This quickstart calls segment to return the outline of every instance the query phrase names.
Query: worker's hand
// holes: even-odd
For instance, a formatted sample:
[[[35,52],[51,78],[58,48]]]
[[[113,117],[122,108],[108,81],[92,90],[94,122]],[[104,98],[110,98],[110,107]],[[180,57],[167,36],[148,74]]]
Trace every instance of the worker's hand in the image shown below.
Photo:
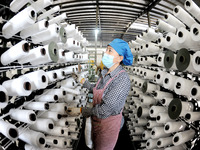
[[[81,73],[79,74],[73,73],[71,74],[74,79],[77,83],[79,83],[83,84],[85,81],[84,75]]]
[[[92,114],[92,108],[88,107],[82,107],[81,112],[84,117],[90,117]]]
[[[68,108],[66,112],[67,112],[68,115],[73,116],[77,116],[81,114],[81,108],[77,108],[73,107],[75,108]]]

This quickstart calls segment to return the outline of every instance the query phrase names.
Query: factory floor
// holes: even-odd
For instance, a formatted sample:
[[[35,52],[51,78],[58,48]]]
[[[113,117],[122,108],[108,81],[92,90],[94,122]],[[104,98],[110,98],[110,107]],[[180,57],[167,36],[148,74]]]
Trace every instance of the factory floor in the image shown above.
[[[134,145],[131,141],[128,130],[127,129],[126,125],[124,125],[119,134],[118,140],[114,149],[115,150],[136,150],[135,146]],[[84,133],[84,131],[83,131],[78,145],[76,150],[91,150],[86,146],[85,142]]]

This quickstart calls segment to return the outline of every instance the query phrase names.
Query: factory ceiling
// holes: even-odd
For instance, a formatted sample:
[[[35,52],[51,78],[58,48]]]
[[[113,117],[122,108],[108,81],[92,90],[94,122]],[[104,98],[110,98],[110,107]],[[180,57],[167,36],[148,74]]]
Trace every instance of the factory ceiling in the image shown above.
[[[95,36],[95,29],[98,29],[98,47],[104,47],[111,41],[115,38],[121,38],[127,41],[134,40],[137,35],[144,31],[140,28],[136,29],[140,24],[148,26],[155,27],[156,25],[156,20],[161,18],[162,19],[167,12],[172,13],[173,8],[177,5],[184,6],[184,0],[90,0],[54,0],[54,4],[51,6],[60,5],[61,9],[60,13],[66,13],[68,17],[67,20],[68,23],[75,24],[91,44],[91,46],[94,46]],[[136,22],[136,28],[132,28],[131,25]],[[197,0],[195,2],[199,5],[200,2]]]

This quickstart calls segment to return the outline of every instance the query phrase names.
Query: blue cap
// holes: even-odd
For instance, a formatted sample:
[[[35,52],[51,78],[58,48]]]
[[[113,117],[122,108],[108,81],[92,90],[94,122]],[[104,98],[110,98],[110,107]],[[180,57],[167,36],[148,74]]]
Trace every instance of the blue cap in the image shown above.
[[[132,65],[133,61],[133,56],[128,44],[128,43],[121,39],[115,39],[107,45],[111,46],[120,56],[123,56],[123,60],[122,61],[124,65]]]

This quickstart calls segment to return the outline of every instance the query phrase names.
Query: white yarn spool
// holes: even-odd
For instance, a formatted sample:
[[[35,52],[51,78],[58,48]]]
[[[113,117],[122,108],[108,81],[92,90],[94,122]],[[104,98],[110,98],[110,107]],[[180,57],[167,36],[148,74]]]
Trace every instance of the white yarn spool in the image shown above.
[[[179,99],[176,98],[172,100],[169,105],[168,109],[168,113],[171,119],[176,119],[181,116],[183,116],[184,117],[187,112],[189,112],[193,111],[194,107],[193,103],[191,102],[186,102],[182,101]]]
[[[9,96],[26,96],[30,95],[32,91],[31,82],[27,77],[21,76],[23,77],[21,77],[14,79],[8,80],[3,82],[2,86],[7,90]]]
[[[58,49],[58,54],[59,52],[58,57],[59,55],[58,63],[64,63],[66,60],[65,51],[62,49]]]
[[[132,136],[131,142],[132,140],[133,142],[136,141],[142,141],[141,137],[139,136]]]
[[[169,145],[172,145],[172,138],[174,137],[168,137],[164,138],[159,138],[157,142],[157,146],[160,148],[165,147]]]
[[[79,120],[78,117],[67,116],[69,117],[65,118],[67,121],[73,123],[71,122],[75,122]]]
[[[188,31],[188,30],[183,27],[182,27],[178,29],[177,34],[177,40],[178,42],[182,47],[191,49],[195,51],[199,50],[199,43],[193,40],[191,36],[193,35]]]
[[[1,120],[0,121],[0,132],[9,139],[12,140],[16,140],[17,139],[19,135],[18,130],[13,124],[11,124],[8,122]]]
[[[8,100],[8,93],[6,89],[1,85],[0,86],[0,97],[1,97],[0,101],[2,105],[2,102],[7,102]]]
[[[32,110],[16,109],[11,109],[10,112],[10,117],[15,120],[23,122],[30,124],[34,124],[36,120],[37,117],[36,116],[35,112]]]
[[[151,131],[147,130],[145,130],[142,135],[142,139],[145,140],[147,140],[151,138]]]
[[[39,47],[34,48],[29,51],[29,53],[26,53],[24,57],[18,59],[18,63],[21,64],[27,63],[28,62],[37,61],[43,59],[45,59],[46,55],[46,52],[47,50],[41,46],[37,46]]]
[[[65,74],[70,74],[74,72],[74,66],[69,66],[65,68],[62,69],[64,70]]]
[[[174,89],[174,85],[176,80],[178,77],[179,76],[172,75],[168,73],[168,75],[167,73],[164,77],[163,84],[164,88],[171,90]]]
[[[189,97],[190,95],[190,90],[187,89],[191,89],[196,83],[190,80],[182,78],[183,77],[178,77],[175,82],[174,86],[174,90],[176,94],[183,95]]]
[[[200,11],[200,10],[199,6],[195,4],[192,0],[186,0],[184,4],[186,10],[199,21],[200,21],[200,16],[198,14]]]
[[[76,48],[77,50],[76,41],[74,38],[68,38],[66,43],[65,46],[67,50],[74,51]]]
[[[24,29],[20,32],[20,37],[24,39],[28,37],[44,30],[48,28],[49,24],[49,22],[45,19],[43,20],[42,20],[32,25],[31,25]]]
[[[176,51],[184,47],[183,45],[176,41],[179,39],[174,33],[169,32],[166,36],[165,39],[167,48],[173,51]]]
[[[54,126],[54,127],[49,134],[52,135],[58,136],[62,136],[64,133],[64,131],[61,126]]]
[[[138,37],[137,36],[135,41],[139,43],[140,44],[145,44],[146,42],[146,41]]]
[[[38,148],[42,148],[44,147],[46,143],[45,139],[45,135],[43,133],[34,131],[29,129],[25,129],[19,128],[19,134],[20,132],[19,137],[19,139],[33,146],[40,147]]]
[[[163,67],[164,67],[164,59],[165,53],[162,52],[158,55],[157,60],[157,65]]]
[[[53,4],[53,0],[39,0],[31,4],[31,8],[32,6],[36,11],[37,12],[38,12],[50,5]]]
[[[36,101],[45,102],[54,102],[58,101],[59,98],[58,95],[53,94],[49,95],[51,94],[46,95],[45,93],[45,95],[41,95],[36,97],[35,98]]]
[[[18,13],[13,17],[3,26],[2,31],[3,36],[7,39],[11,38],[14,35],[28,26],[34,24],[36,20],[36,16],[37,16],[35,9],[31,7],[28,7],[26,8],[20,12]],[[23,18],[23,20],[20,19]],[[22,21],[19,21],[20,20]]]
[[[192,66],[196,72],[200,72],[200,51],[198,51],[194,53],[192,57],[192,58],[191,62],[192,60]]]
[[[146,57],[145,59],[147,63],[147,64],[152,65],[153,64],[157,64],[156,59],[155,57]]]
[[[146,125],[148,122],[148,120],[146,119],[138,118],[136,121],[137,125],[140,126],[146,126]]]
[[[74,89],[67,88],[65,87],[60,87],[63,88],[66,92],[76,95],[80,95],[81,93],[81,92]]]
[[[147,128],[150,129],[154,128],[155,127],[163,126],[163,124],[159,123],[158,123],[155,121],[153,121],[149,120],[147,124]]]
[[[150,117],[155,118],[156,118],[159,113],[163,113],[168,111],[167,110],[165,107],[161,106],[151,106],[150,110],[149,108],[149,113]]]
[[[44,19],[48,17],[52,14],[56,12],[59,12],[60,10],[60,6],[56,6],[52,8],[38,16],[38,18],[36,19],[40,20]]]
[[[48,83],[55,82],[57,79],[57,73],[53,70],[51,71],[47,71],[46,74],[48,78]]]
[[[182,27],[186,27],[182,22],[173,15],[169,13],[166,13],[164,17],[164,20],[169,24],[173,26],[178,29],[178,28]]]
[[[175,34],[176,32],[176,28],[169,24],[160,19],[159,20],[158,19],[156,23],[158,28],[158,29],[162,31],[171,32]]]
[[[69,123],[68,122],[66,118],[64,118],[60,119],[60,120],[56,122],[56,126],[66,127]]]
[[[167,74],[165,71],[158,70],[155,76],[156,76],[155,79],[156,83],[160,85],[163,85],[164,76]]]
[[[57,95],[59,99],[60,98],[64,98],[66,95],[66,91],[60,88],[58,89],[52,89],[48,90],[46,94],[48,95],[48,94],[52,95],[50,94],[54,95]]]
[[[70,144],[67,143],[67,139],[63,137],[53,136],[47,136],[47,138],[49,142],[50,143],[51,143],[53,147],[56,147],[60,149],[67,149],[65,148],[69,149],[66,147]]]
[[[23,40],[22,41],[13,46],[2,54],[1,57],[1,63],[4,65],[6,65],[18,59],[22,58],[27,55],[27,52],[28,54],[30,48],[28,43],[26,42],[28,41]],[[16,52],[17,50],[17,54]]]
[[[185,116],[185,118],[188,122],[200,120],[200,113],[198,112],[187,112]]]
[[[24,106],[22,106],[26,109],[33,110],[48,110],[49,108],[49,104],[45,102],[25,102]]]
[[[158,41],[158,45],[162,47],[167,47],[165,38],[163,37],[159,37],[157,41]]]
[[[57,75],[57,79],[59,80],[64,79],[66,75],[65,76],[65,72],[63,68],[59,69],[53,71],[55,71]]]
[[[166,92],[157,90],[154,92],[154,98],[157,100],[161,100],[163,97],[168,98],[173,98],[173,94],[171,93]]]
[[[152,139],[156,139],[166,137],[168,137],[170,134],[164,132],[164,127],[163,126],[161,127],[154,127],[151,132],[151,137]]]
[[[31,72],[24,75],[23,76],[27,77],[31,82],[32,90],[34,90],[43,89],[47,87],[48,83],[48,78],[45,71],[41,70],[36,70],[38,71]]]
[[[143,127],[135,127],[133,130],[133,135],[140,135],[145,131]]]
[[[130,95],[139,96],[140,93],[141,95],[142,91],[140,88],[132,87],[133,90],[131,94],[130,92],[132,91],[129,91],[129,93]]]
[[[185,122],[179,121],[173,122],[175,121],[171,122],[167,122],[164,127],[164,131],[167,133],[172,133],[177,132],[184,131],[186,126],[187,126]]]
[[[175,121],[173,120],[169,117],[168,113],[159,113],[156,118],[156,121],[159,123],[163,123],[163,124],[167,122],[172,121],[170,122]]]
[[[73,125],[75,124],[70,124],[68,127],[69,132],[77,132],[78,130],[77,124]]]
[[[169,106],[170,102],[174,99],[172,98],[168,98],[164,97],[164,98],[160,100],[163,106]]]
[[[190,33],[191,33],[192,40],[193,40],[197,43],[199,43],[200,39],[200,25],[198,23],[194,23],[191,27]]]
[[[176,133],[173,137],[173,143],[175,146],[183,144],[188,141],[194,138],[195,132],[193,129],[192,129],[185,131]]]
[[[158,85],[147,82],[144,82],[142,88],[143,93],[152,93],[153,91],[160,90],[160,86]]]
[[[25,150],[36,150],[38,149],[34,146],[27,144],[25,144],[24,147]]]
[[[48,133],[51,132],[54,127],[54,123],[51,119],[41,118],[37,118],[36,122],[30,126],[30,129],[37,131]]]
[[[47,29],[36,34],[31,36],[32,42],[35,44],[39,44],[41,42],[48,41],[52,39],[58,38],[59,36],[59,26],[56,24],[53,24],[49,25],[48,29]]]
[[[66,60],[66,62],[74,62],[74,56],[75,58],[74,53],[75,52],[66,52],[65,54],[66,58],[65,56]]]
[[[44,112],[39,112],[39,117],[42,118],[46,118],[51,119],[56,122],[57,120],[58,122],[60,118],[61,119],[62,116],[60,116],[62,115],[57,112],[53,111],[46,111]]]
[[[137,116],[138,118],[142,117],[146,117],[149,116],[149,108],[142,107],[140,106],[137,111]]]
[[[156,104],[157,101],[155,101],[157,100],[152,97],[147,95],[143,95],[141,99],[141,102],[145,105],[149,105]]]
[[[146,69],[143,74],[145,79],[149,79],[154,80],[155,78],[155,76],[157,72],[155,71],[149,70],[151,69]]]
[[[165,150],[187,150],[187,146],[184,144],[180,144],[182,145],[174,146],[173,146],[165,148]]]
[[[19,10],[25,5],[30,2],[32,1],[30,0],[13,0],[10,4],[10,10],[14,12],[17,12]]]
[[[192,24],[196,22],[193,17],[190,17],[192,16],[188,13],[181,7],[177,5],[173,10],[173,12],[174,16],[175,16],[179,19],[189,27],[191,28]]]
[[[63,20],[67,18],[67,14],[66,13],[62,13],[62,14],[55,17],[49,20],[49,23],[50,25],[55,23],[59,23]]]
[[[74,89],[77,85],[74,79],[72,78],[68,78],[62,81],[61,82],[61,86],[66,88],[70,88]]]
[[[195,99],[200,100],[200,86],[196,85],[192,86],[192,87],[190,91],[190,96]]]
[[[157,148],[157,139],[148,139],[146,143],[146,148],[148,149],[152,149]]]
[[[72,34],[73,36],[73,32],[74,33],[76,29],[75,24],[71,24],[71,25],[68,24],[66,28],[65,26],[65,28],[67,35],[68,35]]]
[[[73,94],[66,94],[65,98],[64,96],[64,101],[66,102],[73,101],[75,99],[75,95]]]
[[[67,104],[65,103],[54,103],[56,104],[51,103],[49,104],[50,108],[49,110],[51,111],[55,111],[59,113],[60,114],[65,114],[65,113],[67,109]]]
[[[150,28],[149,27],[146,31],[146,36],[153,41],[157,40],[159,37],[162,37],[162,34],[160,33],[156,33],[154,29]]]

